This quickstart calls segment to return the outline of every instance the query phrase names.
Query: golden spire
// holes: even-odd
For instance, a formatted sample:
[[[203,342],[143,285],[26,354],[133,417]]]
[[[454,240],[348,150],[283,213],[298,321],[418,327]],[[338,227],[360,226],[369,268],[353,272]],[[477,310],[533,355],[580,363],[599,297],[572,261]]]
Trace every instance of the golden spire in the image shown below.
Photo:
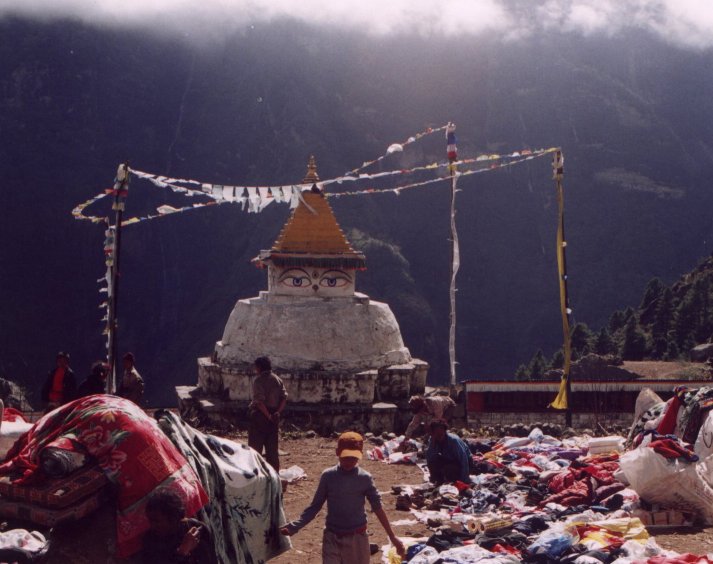
[[[312,190],[301,191],[299,204],[293,211],[274,244],[270,250],[262,251],[255,261],[259,266],[265,266],[269,261],[279,266],[294,266],[298,267],[311,266],[329,268],[352,268],[362,270],[366,268],[364,254],[353,249],[343,233],[325,196],[317,186],[319,180],[315,158],[310,156],[303,184],[312,185]],[[301,190],[301,186],[294,186],[293,190]]]
[[[303,180],[303,184],[313,184],[319,181],[319,177],[317,173],[317,168],[316,161],[314,155],[310,155],[307,167],[307,173]]]

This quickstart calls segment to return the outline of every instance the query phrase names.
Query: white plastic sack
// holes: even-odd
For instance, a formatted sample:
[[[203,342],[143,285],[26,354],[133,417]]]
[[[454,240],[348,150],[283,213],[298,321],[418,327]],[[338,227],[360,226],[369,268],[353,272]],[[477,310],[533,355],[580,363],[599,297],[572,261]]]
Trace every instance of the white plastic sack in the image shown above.
[[[694,449],[697,455],[702,459],[709,457],[713,452],[713,411],[709,411],[699,431],[698,436],[695,442]]]
[[[279,474],[281,479],[287,481],[288,483],[292,483],[298,480],[306,478],[306,472],[300,466],[294,465],[288,468],[280,470]]]
[[[713,456],[695,464],[691,464],[676,460],[669,460],[649,448],[638,448],[623,455],[620,460],[620,466],[634,490],[645,500],[650,503],[657,503],[665,507],[694,513],[707,524],[713,524],[713,489],[710,484],[713,483]]]

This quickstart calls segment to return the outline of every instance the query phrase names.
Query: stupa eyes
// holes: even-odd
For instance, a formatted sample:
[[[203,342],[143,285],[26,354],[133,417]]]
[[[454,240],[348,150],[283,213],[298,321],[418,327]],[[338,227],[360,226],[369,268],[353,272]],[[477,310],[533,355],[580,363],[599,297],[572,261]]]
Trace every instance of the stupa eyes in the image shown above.
[[[308,288],[312,287],[315,291],[321,288],[343,288],[353,283],[351,276],[345,272],[340,270],[327,270],[322,273],[315,271],[312,276],[304,269],[296,268],[290,268],[281,275],[278,280],[278,284],[291,288]]]
[[[308,287],[311,283],[311,279],[307,272],[301,269],[290,269],[283,274],[279,279],[279,283],[288,287],[300,288]]]
[[[321,287],[334,288],[339,288],[344,287],[351,283],[351,278],[347,274],[342,271],[336,270],[331,270],[324,273],[320,279],[319,284]]]

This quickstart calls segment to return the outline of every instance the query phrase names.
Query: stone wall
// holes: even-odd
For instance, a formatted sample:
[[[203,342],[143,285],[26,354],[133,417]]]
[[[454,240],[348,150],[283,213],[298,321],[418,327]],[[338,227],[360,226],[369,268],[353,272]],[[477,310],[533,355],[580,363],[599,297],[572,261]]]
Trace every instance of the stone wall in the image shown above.
[[[411,363],[389,366],[376,370],[353,372],[314,370],[294,371],[275,371],[285,383],[290,403],[323,404],[370,404],[374,402],[394,402],[407,401],[410,396],[424,393],[428,364],[414,358]],[[249,401],[251,397],[251,384],[254,374],[252,365],[246,364],[227,366],[221,366],[206,357],[198,359],[198,387],[205,396],[215,396],[235,401]]]
[[[541,413],[537,412],[525,413],[500,412],[478,413],[470,412],[468,416],[468,427],[473,428],[501,425],[505,426],[517,424],[531,425],[535,423],[543,423],[565,425],[565,413]],[[616,425],[628,427],[633,423],[633,413],[610,413],[606,414],[596,413],[572,413],[572,427],[576,429],[596,429],[599,423],[606,428]]]

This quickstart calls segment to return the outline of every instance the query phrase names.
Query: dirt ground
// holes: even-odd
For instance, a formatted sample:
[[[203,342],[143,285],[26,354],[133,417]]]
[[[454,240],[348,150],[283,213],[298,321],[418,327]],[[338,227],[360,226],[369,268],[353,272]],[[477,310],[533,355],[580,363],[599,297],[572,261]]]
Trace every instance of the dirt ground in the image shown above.
[[[283,469],[296,464],[306,471],[307,478],[288,487],[284,503],[286,515],[289,520],[296,518],[311,500],[323,468],[336,464],[335,439],[317,438],[311,439],[282,440],[281,449],[286,454],[280,458]],[[421,472],[415,465],[392,465],[364,459],[360,465],[374,476],[377,487],[382,494],[382,502],[391,522],[411,518],[408,512],[395,510],[395,496],[391,494],[391,486],[398,484],[419,484],[424,480]],[[689,552],[700,555],[713,553],[713,527],[704,529],[694,528],[664,529],[650,532],[661,547],[683,553]],[[281,564],[305,564],[319,562],[321,557],[321,540],[325,510],[323,509],[314,521],[293,537],[293,549],[272,561]],[[388,538],[375,517],[368,512],[371,541],[380,547],[388,543]],[[429,531],[423,524],[393,527],[398,536],[429,536]],[[371,558],[374,563],[381,561],[381,551]]]
[[[91,564],[121,562],[110,558],[114,541],[114,528],[113,509],[108,507],[82,520],[58,528],[53,535],[53,547],[48,562],[55,564]],[[284,469],[296,464],[306,471],[307,478],[289,486],[285,495],[285,511],[288,519],[295,519],[310,502],[315,491],[322,469],[336,464],[335,439],[316,438],[282,439],[280,447],[282,452],[281,463]],[[363,459],[362,466],[374,476],[377,487],[382,494],[383,505],[391,521],[410,519],[410,513],[395,510],[395,497],[391,493],[391,486],[398,484],[417,484],[422,482],[422,472],[414,465],[390,465]],[[271,561],[277,564],[312,564],[321,560],[321,540],[325,508],[314,521],[292,538],[293,549]],[[680,528],[651,532],[661,547],[683,553],[689,552],[700,555],[713,553],[713,529]],[[371,541],[380,547],[387,543],[387,537],[375,517],[368,512]],[[424,536],[430,534],[424,525],[394,526],[397,536]],[[381,552],[372,557],[372,563],[380,562]],[[239,435],[236,440],[243,441],[247,438]]]

